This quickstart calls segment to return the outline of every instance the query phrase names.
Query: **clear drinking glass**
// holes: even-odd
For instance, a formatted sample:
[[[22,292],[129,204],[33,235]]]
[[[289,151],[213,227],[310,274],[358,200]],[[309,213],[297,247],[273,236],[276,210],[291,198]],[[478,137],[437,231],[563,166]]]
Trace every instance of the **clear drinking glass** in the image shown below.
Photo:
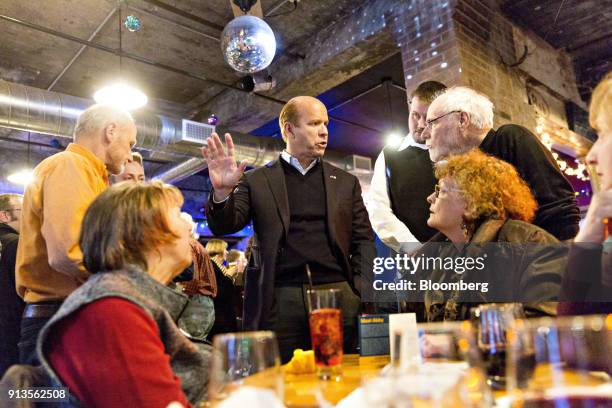
[[[213,340],[213,349],[208,393],[210,402],[223,400],[243,385],[248,385],[254,387],[268,390],[276,395],[280,401],[283,401],[284,393],[284,381],[276,336],[272,331],[258,331],[254,332],[232,333],[215,336]]]
[[[343,356],[343,334],[342,313],[340,308],[341,294],[338,289],[324,289],[320,290],[307,290],[307,296],[309,311],[309,321],[312,346],[314,353],[318,377],[323,380],[337,380],[341,375],[341,368]]]
[[[506,388],[506,367],[507,345],[507,332],[517,319],[525,318],[522,304],[513,303],[499,304],[483,304],[472,310],[472,320],[475,326],[477,334],[477,345],[481,352],[487,374],[489,384],[494,389],[501,390]]]
[[[421,363],[412,366],[407,370],[389,370],[385,376],[364,381],[363,386],[365,398],[369,406],[388,408],[413,407],[425,406],[434,407],[457,407],[480,408],[490,407],[492,403],[491,389],[488,385],[474,334],[472,325],[468,321],[421,324],[417,325]]]
[[[587,408],[612,407],[612,381],[609,377],[612,373],[612,315],[604,315],[582,316],[525,320],[518,320],[508,333],[508,392],[513,407],[572,408]]]

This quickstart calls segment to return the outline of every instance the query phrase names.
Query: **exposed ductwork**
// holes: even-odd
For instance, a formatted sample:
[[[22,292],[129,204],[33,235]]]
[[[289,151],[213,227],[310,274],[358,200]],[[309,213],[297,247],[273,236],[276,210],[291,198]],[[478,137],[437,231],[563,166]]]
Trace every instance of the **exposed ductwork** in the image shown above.
[[[207,167],[206,161],[201,157],[193,157],[169,169],[160,172],[154,175],[152,178],[168,183],[175,183],[184,179],[203,170]]]
[[[0,80],[0,127],[22,130],[72,139],[78,117],[85,109],[93,104],[93,100],[72,96]],[[183,134],[183,120],[143,111],[139,111],[133,114],[137,127],[137,148],[168,157],[182,162],[173,168],[152,176],[169,183],[181,180],[206,168],[206,163],[202,160],[201,151],[202,144],[187,141],[188,137]],[[249,166],[257,167],[277,158],[284,145],[280,139],[267,137],[259,137],[232,132],[235,148],[235,157],[237,161],[247,160]],[[346,154],[327,150],[325,159],[342,168],[347,168]],[[363,170],[360,175],[363,181]]]
[[[0,127],[4,127],[68,138],[72,138],[78,116],[89,106],[93,104],[92,100],[67,95],[4,81],[0,81]],[[138,129],[137,140],[137,148],[155,152],[173,153],[178,156],[201,157],[200,145],[182,140],[182,120],[148,112],[135,112],[134,117]],[[280,141],[270,138],[264,138],[234,133],[236,160],[247,160],[251,166],[260,166],[275,158],[282,148]]]

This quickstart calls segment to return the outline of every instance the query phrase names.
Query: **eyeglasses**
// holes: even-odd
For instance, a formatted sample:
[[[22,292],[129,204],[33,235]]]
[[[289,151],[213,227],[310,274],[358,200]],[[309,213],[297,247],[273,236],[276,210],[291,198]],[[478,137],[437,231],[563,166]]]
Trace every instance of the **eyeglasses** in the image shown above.
[[[440,193],[457,192],[463,192],[463,190],[459,189],[447,189],[449,188],[441,189],[441,188],[439,184],[436,184],[434,188],[434,197],[437,198],[439,197]]]
[[[463,111],[457,110],[453,110],[455,111],[451,111],[439,116],[433,119],[426,120],[426,124],[425,129],[430,130],[435,122],[443,118],[444,117],[453,113],[460,113]]]

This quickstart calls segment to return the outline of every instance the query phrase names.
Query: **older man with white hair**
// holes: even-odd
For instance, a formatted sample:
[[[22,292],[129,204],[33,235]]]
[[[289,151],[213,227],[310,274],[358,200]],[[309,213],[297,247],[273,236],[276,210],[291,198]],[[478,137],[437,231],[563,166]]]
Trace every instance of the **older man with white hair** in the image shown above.
[[[93,200],[109,186],[109,174],[120,174],[132,159],[131,150],[135,144],[137,130],[131,114],[110,106],[94,105],[83,112],[78,119],[74,135],[74,141],[65,150],[42,161],[34,170],[34,181],[27,186],[23,200],[20,237],[17,253],[16,268],[16,279],[17,291],[26,303],[21,325],[20,362],[31,365],[37,362],[35,347],[38,332],[52,316],[66,297],[86,280],[89,274],[83,266],[81,250],[78,243],[81,225],[85,212]]]
[[[531,132],[522,126],[512,124],[504,125],[496,130],[493,129],[493,104],[485,95],[466,87],[453,87],[434,100],[428,109],[426,130],[423,132],[432,162],[441,162],[449,155],[463,153],[475,148],[512,164],[530,187],[538,203],[538,208],[534,223],[561,240],[570,240],[578,233],[580,216],[573,189],[569,182],[563,175],[551,154]]]

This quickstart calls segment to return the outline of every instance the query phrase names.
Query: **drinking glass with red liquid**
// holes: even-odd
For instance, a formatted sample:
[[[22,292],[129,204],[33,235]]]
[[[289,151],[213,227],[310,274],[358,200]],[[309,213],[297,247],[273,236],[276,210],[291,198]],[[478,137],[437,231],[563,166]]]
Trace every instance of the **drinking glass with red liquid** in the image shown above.
[[[341,375],[341,367],[343,355],[343,335],[342,314],[340,308],[340,291],[337,289],[322,289],[318,290],[308,290],[307,294],[309,310],[309,320],[312,346],[314,353],[318,377],[323,380],[337,380]]]

